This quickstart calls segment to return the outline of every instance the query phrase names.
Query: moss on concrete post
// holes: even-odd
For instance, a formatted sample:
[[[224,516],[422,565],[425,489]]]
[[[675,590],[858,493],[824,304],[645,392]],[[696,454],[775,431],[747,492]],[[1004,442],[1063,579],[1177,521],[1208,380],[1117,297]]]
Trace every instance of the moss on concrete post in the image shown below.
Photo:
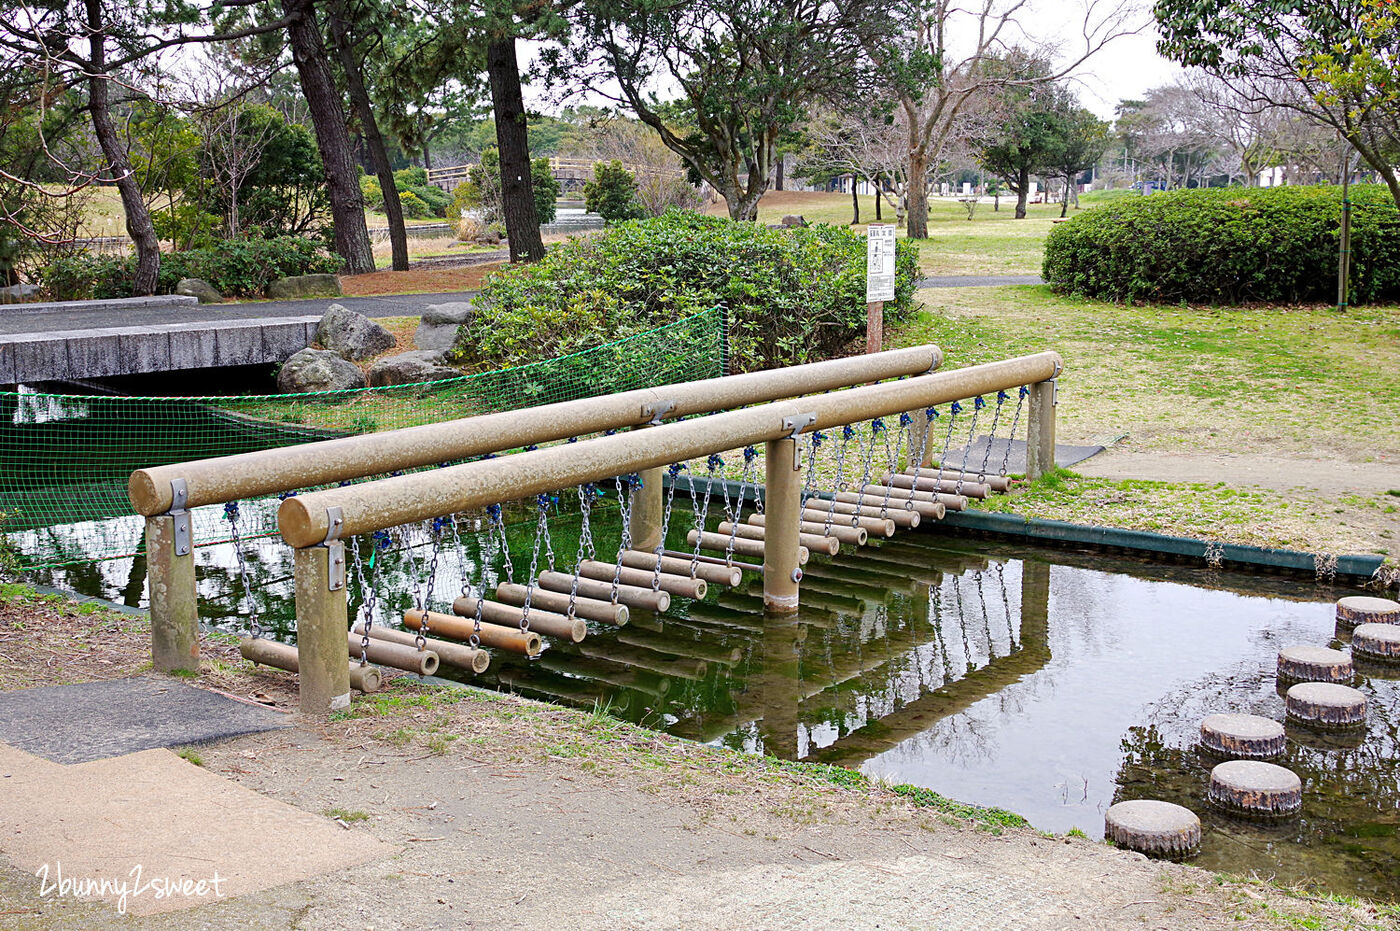
[[[334,711],[348,707],[350,702],[350,686],[347,661],[347,635],[348,627],[344,547],[339,541],[295,550],[295,584],[300,711],[309,716],[322,718]]]
[[[799,602],[798,591],[802,480],[797,455],[797,445],[794,439],[787,438],[765,442],[766,483],[765,488],[765,534],[763,544],[764,565],[763,582],[765,612],[776,614],[791,614],[798,610]]]
[[[176,555],[176,517],[165,513],[146,519],[146,541],[153,666],[159,672],[197,672],[200,665],[197,602],[193,545],[187,541],[182,555]]]
[[[1035,480],[1055,468],[1055,423],[1056,383],[1054,378],[1029,385],[1028,431],[1027,446],[1027,479]]]

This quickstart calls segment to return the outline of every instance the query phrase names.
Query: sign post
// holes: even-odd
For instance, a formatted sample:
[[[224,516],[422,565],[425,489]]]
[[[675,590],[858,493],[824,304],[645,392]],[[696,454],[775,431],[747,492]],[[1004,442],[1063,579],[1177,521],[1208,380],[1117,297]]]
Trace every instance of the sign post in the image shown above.
[[[866,344],[868,353],[881,352],[883,339],[883,312],[884,302],[895,298],[895,225],[873,224],[867,228],[867,335]]]

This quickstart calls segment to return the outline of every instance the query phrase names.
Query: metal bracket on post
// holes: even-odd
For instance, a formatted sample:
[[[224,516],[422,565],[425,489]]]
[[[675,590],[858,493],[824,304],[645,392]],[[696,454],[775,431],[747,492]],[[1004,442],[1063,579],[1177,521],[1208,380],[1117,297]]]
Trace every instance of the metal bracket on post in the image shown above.
[[[677,402],[673,400],[664,400],[649,404],[645,404],[642,408],[642,416],[649,425],[661,425],[665,416],[677,408]]]
[[[784,417],[782,421],[782,429],[787,432],[787,438],[795,440],[800,434],[816,423],[818,415],[814,412],[807,412],[793,416]],[[801,469],[801,445],[794,447],[794,457],[793,468],[796,472]]]
[[[186,481],[181,478],[171,479],[172,503],[168,514],[173,520],[173,544],[176,557],[190,555],[192,548],[192,529],[190,513],[186,507],[188,499],[188,490]]]
[[[330,506],[326,508],[328,530],[323,542],[328,545],[334,541],[338,540],[340,531],[343,525],[342,509],[338,506]]]
[[[328,590],[334,592],[345,588],[346,582],[346,561],[344,545],[340,540],[330,540],[325,544],[328,549]]]
[[[1051,407],[1053,408],[1058,406],[1058,381],[1057,377],[1052,377],[1049,381],[1052,387],[1051,402]],[[1057,374],[1059,367],[1057,363]]]

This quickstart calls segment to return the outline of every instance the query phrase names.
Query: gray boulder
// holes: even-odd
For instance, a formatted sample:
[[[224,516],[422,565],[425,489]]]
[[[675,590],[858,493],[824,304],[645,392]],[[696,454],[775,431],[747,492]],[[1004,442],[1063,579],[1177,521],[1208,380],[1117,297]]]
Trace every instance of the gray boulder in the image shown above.
[[[37,285],[26,283],[20,283],[0,289],[0,304],[25,302],[36,296],[40,289]]]
[[[369,374],[369,384],[373,387],[393,385],[414,384],[457,377],[463,373],[443,364],[444,353],[433,351],[410,351],[385,358],[372,365]]]
[[[456,341],[459,327],[471,320],[474,314],[473,304],[467,302],[453,302],[428,306],[422,314],[421,321],[414,334],[414,344],[420,350],[443,352],[451,349]]]
[[[276,279],[269,283],[265,291],[265,297],[274,300],[290,300],[315,297],[341,296],[342,292],[338,276],[331,274],[313,274]]]
[[[221,293],[216,290],[213,286],[201,279],[193,278],[184,278],[179,281],[175,290],[175,294],[185,296],[192,296],[198,299],[199,304],[222,303],[224,299]]]
[[[339,304],[332,304],[318,323],[315,338],[321,346],[338,354],[347,360],[361,360],[377,355],[394,347],[396,343],[394,336],[385,328],[361,314],[351,311]]]
[[[781,227],[805,227],[809,225],[804,216],[798,215],[786,215],[782,217]]]
[[[277,379],[278,390],[283,393],[296,393],[356,389],[365,387],[365,376],[360,368],[332,351],[307,348],[296,353],[283,364]]]

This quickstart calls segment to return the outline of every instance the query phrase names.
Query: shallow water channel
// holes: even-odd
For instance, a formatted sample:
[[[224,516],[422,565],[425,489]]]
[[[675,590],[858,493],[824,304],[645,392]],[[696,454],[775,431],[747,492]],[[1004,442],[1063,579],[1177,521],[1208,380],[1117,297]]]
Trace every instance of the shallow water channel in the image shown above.
[[[1273,674],[1277,649],[1294,644],[1326,645],[1335,639],[1332,601],[1349,592],[1288,578],[1199,570],[1105,555],[984,543],[935,532],[906,532],[887,542],[809,562],[802,586],[803,610],[792,618],[764,619],[756,574],[735,590],[713,590],[703,603],[677,599],[665,616],[637,613],[624,629],[596,627],[580,645],[552,643],[533,662],[498,652],[480,684],[588,707],[696,740],[789,758],[843,765],[964,801],[1014,810],[1041,830],[1102,836],[1102,811],[1117,800],[1160,797],[1199,812],[1207,830],[1196,865],[1394,901],[1400,892],[1400,679],[1363,675],[1357,683],[1371,701],[1365,737],[1344,743],[1293,731],[1285,760],[1305,781],[1304,815],[1282,826],[1255,825],[1215,815],[1204,802],[1210,762],[1194,750],[1200,719],[1218,711],[1284,717]],[[39,580],[134,604],[144,597],[144,564],[140,557],[46,571]],[[245,622],[232,546],[225,544],[200,549],[202,611],[219,627],[238,630]],[[265,543],[252,548],[253,587],[266,623],[287,633],[293,613],[290,551]],[[411,540],[377,555],[380,597],[391,615],[409,606],[414,580],[427,578],[429,547]],[[440,607],[483,565],[497,578],[502,562],[483,536],[469,533],[443,550],[433,591]],[[557,562],[571,567],[578,532],[565,521],[553,534]],[[513,527],[511,551],[518,575],[531,560],[530,525]],[[600,527],[599,554],[616,551],[615,518],[611,540]]]

